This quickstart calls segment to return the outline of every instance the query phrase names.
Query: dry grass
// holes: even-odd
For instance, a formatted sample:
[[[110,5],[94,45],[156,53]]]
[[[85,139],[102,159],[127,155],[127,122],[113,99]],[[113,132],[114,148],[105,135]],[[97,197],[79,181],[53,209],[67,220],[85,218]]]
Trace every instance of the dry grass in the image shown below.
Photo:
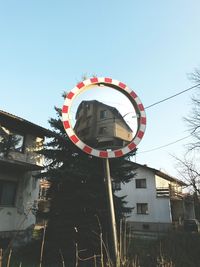
[[[58,253],[57,261],[51,264],[43,259],[48,258],[47,251],[44,250],[45,242],[45,234],[40,242],[36,242],[26,247],[19,252],[14,252],[11,248],[8,252],[0,250],[0,267],[196,267],[200,266],[200,234],[184,233],[172,233],[161,240],[148,241],[132,239],[121,224],[121,235],[119,239],[119,252],[117,262],[116,264],[113,263],[109,254],[107,247],[104,242],[101,233],[99,237],[100,245],[100,253],[97,255],[92,255],[89,257],[82,257],[82,249],[80,251],[77,243],[75,247],[75,261],[70,264],[70,257],[67,261],[63,255],[63,251],[59,250]],[[1,259],[1,252],[3,255],[3,262]]]

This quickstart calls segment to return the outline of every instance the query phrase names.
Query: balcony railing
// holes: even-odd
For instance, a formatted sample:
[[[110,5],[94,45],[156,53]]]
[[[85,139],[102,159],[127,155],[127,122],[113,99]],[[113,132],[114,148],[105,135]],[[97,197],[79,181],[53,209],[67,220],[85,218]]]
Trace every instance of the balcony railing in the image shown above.
[[[167,197],[172,199],[175,198],[173,199],[178,199],[183,198],[183,193],[179,191],[175,188],[168,186],[170,187],[157,187],[156,190],[156,197]]]
[[[162,187],[158,187],[157,189],[156,187],[156,196],[159,197],[170,197],[170,191],[168,186],[168,188],[166,187],[167,188]]]

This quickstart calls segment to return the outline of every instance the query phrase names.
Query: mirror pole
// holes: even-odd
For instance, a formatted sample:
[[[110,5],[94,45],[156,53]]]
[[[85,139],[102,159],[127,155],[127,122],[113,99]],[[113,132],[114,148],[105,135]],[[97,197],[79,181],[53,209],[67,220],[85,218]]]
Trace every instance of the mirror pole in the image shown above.
[[[106,189],[107,193],[108,205],[110,218],[111,232],[111,239],[112,237],[111,244],[111,248],[108,250],[112,251],[112,258],[114,262],[114,266],[118,267],[119,266],[118,259],[118,248],[117,233],[115,215],[114,204],[113,200],[112,185],[110,173],[109,159],[108,158],[104,158],[106,159],[103,159],[104,163],[105,181]]]

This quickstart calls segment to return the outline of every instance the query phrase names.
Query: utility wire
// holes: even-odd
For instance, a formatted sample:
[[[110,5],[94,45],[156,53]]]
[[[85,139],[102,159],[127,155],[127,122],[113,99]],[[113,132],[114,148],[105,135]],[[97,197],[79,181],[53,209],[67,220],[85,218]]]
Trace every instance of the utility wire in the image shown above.
[[[180,93],[177,93],[169,97],[165,98],[150,105],[144,108],[146,109],[150,108],[161,103],[171,99],[175,97],[188,91],[198,87],[199,85],[200,87],[200,83],[199,83],[195,85],[179,92]],[[128,113],[123,116],[123,117],[128,114],[130,113],[134,113],[132,112],[128,112]],[[121,105],[121,103],[117,103],[115,104]],[[73,113],[75,113],[75,111],[70,111]]]
[[[191,87],[179,92],[180,93],[178,93],[166,98],[152,104],[144,108],[147,109],[161,103],[171,99],[179,95],[184,93],[197,87],[200,86],[200,82],[199,84],[195,84],[197,85]]]
[[[172,142],[165,145],[160,146],[149,150],[143,151],[136,153],[137,154],[147,153],[150,152],[161,149],[162,148],[164,148],[168,146],[172,145],[185,139],[191,137],[191,134],[182,138]]]
[[[144,108],[146,109],[150,108],[161,103],[171,99],[190,90],[191,90],[200,86],[200,83],[199,83],[194,86],[193,86],[181,91],[180,92],[175,94],[171,96],[156,102]],[[189,135],[184,137],[173,142],[169,143],[165,145],[160,146],[149,150],[138,152],[137,154],[147,153],[150,152],[164,148],[174,144],[183,140],[190,137],[191,135],[191,134]]]

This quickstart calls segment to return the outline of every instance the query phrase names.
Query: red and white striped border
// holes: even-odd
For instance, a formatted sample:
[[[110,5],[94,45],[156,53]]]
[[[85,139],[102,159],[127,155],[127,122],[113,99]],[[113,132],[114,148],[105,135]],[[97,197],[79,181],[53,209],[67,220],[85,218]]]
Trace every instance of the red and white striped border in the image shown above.
[[[146,126],[146,116],[143,105],[139,98],[134,91],[131,90],[128,86],[123,83],[116,80],[109,78],[101,77],[95,77],[83,81],[76,85],[66,96],[63,107],[62,111],[62,115],[63,125],[66,132],[72,142],[82,150],[86,153],[97,157],[104,158],[111,158],[120,157],[126,154],[135,149],[141,140],[144,134]],[[70,109],[72,104],[75,97],[88,88],[88,86],[101,84],[102,83],[113,88],[112,84],[118,88],[116,90],[123,92],[127,96],[128,96],[135,109],[137,114],[139,114],[139,118],[138,127],[136,134],[132,141],[126,146],[121,149],[113,150],[114,151],[98,150],[93,148],[87,145],[79,139],[79,138],[75,133],[72,127],[70,116]],[[99,87],[100,91],[103,87]]]

